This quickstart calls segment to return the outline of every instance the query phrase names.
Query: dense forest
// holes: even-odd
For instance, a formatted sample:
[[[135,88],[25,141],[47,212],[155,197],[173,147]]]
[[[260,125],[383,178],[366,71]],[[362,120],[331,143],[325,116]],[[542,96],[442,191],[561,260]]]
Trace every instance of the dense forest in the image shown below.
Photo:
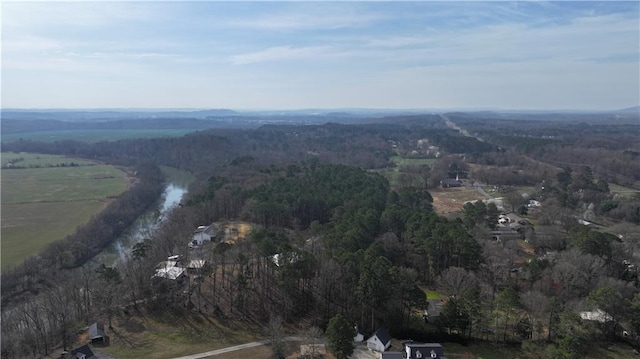
[[[609,186],[623,185],[637,191],[640,187],[640,128],[627,122],[604,124],[584,118],[490,118],[468,114],[446,114],[446,118],[472,135],[448,127],[442,115],[380,117],[361,124],[267,125],[254,129],[212,128],[181,137],[87,143],[72,141],[41,143],[26,140],[2,144],[2,151],[53,153],[94,159],[135,169],[138,181],[117,201],[73,235],[16,268],[2,273],[2,358],[48,354],[59,345],[70,346],[76,329],[100,318],[112,319],[133,313],[199,315],[256,322],[266,327],[275,315],[294,326],[301,321],[324,329],[337,313],[369,333],[384,324],[396,338],[463,343],[482,341],[522,347],[523,358],[583,358],[593,344],[617,341],[640,346],[640,282],[637,269],[640,264],[640,195],[615,195]],[[197,177],[182,205],[173,209],[154,236],[136,245],[128,260],[114,267],[83,265],[106,243],[115,238],[162,191],[159,164],[188,170]],[[460,212],[446,217],[435,212],[432,194],[441,179],[459,176],[503,189],[506,205],[499,209],[495,203],[468,202]],[[214,245],[197,255],[186,247],[196,226],[220,221],[244,221],[253,225],[247,240]],[[157,264],[174,254],[208,260],[207,270],[183,283],[151,279]],[[382,176],[380,170],[395,166],[390,157],[399,155],[409,158],[434,158],[436,162],[426,168],[408,168],[405,174],[421,180],[403,181]],[[518,239],[496,240],[498,216],[509,211],[528,219],[512,233]],[[603,322],[582,320],[580,313],[598,309],[608,316]],[[519,194],[514,186],[534,188],[527,199]],[[440,292],[439,300],[427,300],[426,290]],[[544,210],[527,207],[530,199],[538,200]],[[599,226],[580,224],[586,220]]]

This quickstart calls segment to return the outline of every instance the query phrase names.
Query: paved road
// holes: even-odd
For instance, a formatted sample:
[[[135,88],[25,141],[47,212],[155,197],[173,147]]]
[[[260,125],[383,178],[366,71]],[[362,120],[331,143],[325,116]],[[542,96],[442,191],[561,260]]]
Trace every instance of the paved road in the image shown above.
[[[229,347],[219,349],[201,353],[180,357],[173,359],[201,359],[206,358],[217,355],[226,353],[250,348],[269,344],[271,342],[268,340],[264,340],[262,341],[257,341]],[[287,337],[282,339],[284,341],[301,341],[305,340],[301,337]]]

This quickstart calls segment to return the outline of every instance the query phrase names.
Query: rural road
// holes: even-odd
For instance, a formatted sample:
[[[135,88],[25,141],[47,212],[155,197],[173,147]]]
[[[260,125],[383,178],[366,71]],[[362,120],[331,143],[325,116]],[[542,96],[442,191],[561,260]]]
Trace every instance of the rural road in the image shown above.
[[[268,340],[262,340],[229,347],[219,349],[201,353],[175,358],[172,359],[197,359],[208,358],[208,357],[226,353],[250,348],[269,344],[271,342]],[[301,341],[305,340],[301,337],[287,337],[281,340],[288,342],[295,341]]]

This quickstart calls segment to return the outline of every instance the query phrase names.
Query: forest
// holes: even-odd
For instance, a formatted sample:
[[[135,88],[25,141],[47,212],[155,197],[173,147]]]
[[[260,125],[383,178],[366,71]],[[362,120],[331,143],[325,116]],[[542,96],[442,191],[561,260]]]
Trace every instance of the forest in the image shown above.
[[[69,140],[47,143],[24,140],[2,144],[2,151],[69,155],[131,168],[137,179],[131,188],[76,233],[2,275],[2,358],[34,357],[72,346],[78,329],[102,318],[111,322],[127,316],[198,316],[250,322],[267,329],[277,316],[289,328],[317,327],[324,330],[337,314],[369,334],[384,325],[395,338],[468,345],[479,342],[514,348],[517,358],[585,358],[593,348],[614,343],[640,349],[640,160],[640,129],[637,118],[612,121],[605,115],[573,116],[454,113],[379,117],[354,123],[296,124],[269,124],[254,128],[217,128],[200,130],[182,137],[109,141],[90,143]],[[163,180],[159,166],[169,166],[191,172],[197,179],[180,205],[174,208],[154,236],[137,244],[128,259],[113,267],[97,265],[89,260],[128,226],[161,193]],[[466,202],[459,213],[437,213],[432,195],[443,179],[460,177],[465,186],[498,187],[504,202]],[[252,229],[243,241],[213,243],[197,253],[187,248],[194,229],[202,224],[237,221],[250,222]],[[174,255],[207,261],[207,268],[183,282],[153,279],[157,264]],[[396,166],[390,157],[435,158],[433,166],[407,167],[398,178],[385,177],[381,171]],[[522,221],[504,229],[498,218],[516,213]],[[581,313],[606,312],[603,320],[585,320]],[[501,230],[516,239],[496,239]],[[451,128],[445,119],[467,131]]]

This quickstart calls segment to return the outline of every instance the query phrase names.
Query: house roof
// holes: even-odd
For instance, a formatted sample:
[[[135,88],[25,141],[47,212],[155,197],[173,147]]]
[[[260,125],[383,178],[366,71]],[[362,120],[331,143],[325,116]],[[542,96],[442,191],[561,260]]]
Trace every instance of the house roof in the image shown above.
[[[416,343],[410,342],[408,343],[404,343],[405,348],[407,348],[407,353],[408,359],[419,358],[442,358],[444,354],[443,348],[441,344],[437,343]]]
[[[161,268],[157,269],[155,275],[154,273],[154,277],[164,278],[174,280],[178,279],[183,273],[184,273],[185,269],[180,267],[168,267],[166,268]]]
[[[103,324],[101,323],[96,322],[89,327],[88,332],[88,336],[90,340],[102,338],[105,336],[105,333]]]
[[[580,315],[581,319],[592,321],[595,321],[603,323],[612,320],[612,318],[609,314],[604,311],[600,309],[597,309],[593,311],[588,311],[580,312]]]
[[[199,269],[204,267],[206,263],[206,260],[201,260],[203,259],[197,260],[193,259],[195,260],[191,260],[188,265],[187,268],[192,269]]]
[[[387,329],[383,327],[381,328],[380,328],[372,335],[370,339],[376,337],[384,344],[388,344],[391,340],[392,339]]]
[[[462,183],[461,181],[456,179],[451,178],[441,179],[441,183],[445,185],[461,185]]]
[[[70,357],[75,358],[91,359],[96,357],[95,356],[91,349],[90,349],[88,345],[84,345],[71,351],[72,356]]]
[[[208,226],[199,226],[194,232],[194,234],[203,233],[205,233],[211,235],[215,235],[217,232],[217,226],[214,224],[212,224]]]
[[[403,354],[402,352],[386,352],[382,353],[382,359],[404,359]]]

